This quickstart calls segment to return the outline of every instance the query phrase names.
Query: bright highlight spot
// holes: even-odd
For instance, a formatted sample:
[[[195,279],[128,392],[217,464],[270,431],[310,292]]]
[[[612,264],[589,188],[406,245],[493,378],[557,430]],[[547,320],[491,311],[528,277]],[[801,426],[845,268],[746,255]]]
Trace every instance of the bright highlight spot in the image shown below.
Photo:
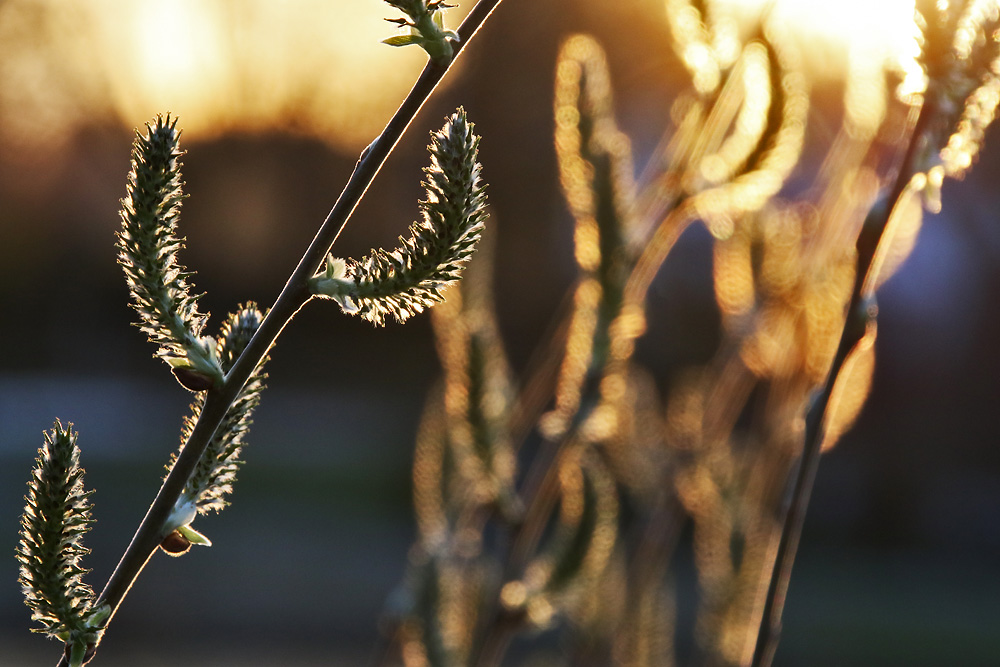
[[[788,26],[805,41],[819,39],[831,44],[883,54],[891,57],[910,52],[915,30],[913,24],[914,0],[807,0],[718,0],[720,5],[729,5],[744,18],[766,16],[776,25]]]
[[[720,6],[729,9],[741,24],[750,25],[763,20],[769,28],[793,39],[814,82],[825,77],[844,81],[846,122],[853,136],[863,140],[871,139],[885,115],[888,98],[894,93],[905,95],[924,89],[924,74],[914,59],[919,54],[917,25],[914,20],[914,0],[750,0],[718,0]],[[898,73],[900,84],[897,91],[888,91],[886,70]]]

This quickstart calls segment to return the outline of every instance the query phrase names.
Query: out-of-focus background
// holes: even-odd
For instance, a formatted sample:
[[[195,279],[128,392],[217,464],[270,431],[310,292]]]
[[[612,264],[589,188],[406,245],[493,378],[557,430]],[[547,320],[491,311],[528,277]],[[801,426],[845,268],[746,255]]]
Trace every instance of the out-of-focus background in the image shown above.
[[[105,582],[157,489],[189,399],[135,328],[113,246],[133,129],[162,111],[179,115],[186,149],[183,262],[194,271],[203,306],[218,317],[240,301],[272,302],[366,145],[375,137],[423,64],[420,50],[382,46],[395,11],[377,0],[226,1],[6,0],[0,7],[0,544],[9,545],[0,564],[0,665],[55,664],[59,648],[29,633],[13,555],[24,488],[42,433],[57,417],[77,427],[98,523],[87,539],[92,585]],[[879,293],[880,318],[874,388],[857,425],[823,461],[791,588],[777,665],[988,665],[1000,660],[1000,260],[1000,136],[993,132],[969,177],[945,185],[943,213],[926,218],[915,252]],[[332,303],[311,303],[279,340],[231,508],[197,523],[216,545],[173,560],[157,554],[127,599],[100,651],[101,665],[364,665],[375,643],[380,612],[402,576],[414,531],[409,496],[411,450],[422,402],[438,371],[428,317],[380,329],[342,315]],[[338,242],[337,254],[359,256],[371,247],[391,245],[415,217],[427,134],[461,104],[484,137],[481,150],[498,238],[497,305],[512,361],[522,371],[573,277],[572,224],[560,196],[551,136],[553,64],[560,41],[579,30],[594,34],[608,49],[620,126],[630,135],[640,168],[668,127],[670,104],[686,81],[672,50],[660,0],[506,0],[417,119]],[[779,2],[773,10],[801,36],[813,88],[807,161],[817,162],[840,122],[845,75],[877,69],[913,44],[907,2]],[[709,356],[718,338],[707,233],[697,227],[685,235],[652,290],[650,330],[640,347],[640,359],[663,378]],[[472,3],[463,0],[448,18],[455,25]],[[749,1],[737,3],[747,16],[759,10]]]

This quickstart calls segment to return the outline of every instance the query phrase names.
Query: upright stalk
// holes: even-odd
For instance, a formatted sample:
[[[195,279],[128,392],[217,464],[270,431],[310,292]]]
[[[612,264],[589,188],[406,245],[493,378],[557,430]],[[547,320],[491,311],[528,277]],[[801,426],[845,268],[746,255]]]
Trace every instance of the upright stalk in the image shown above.
[[[197,423],[117,566],[94,606],[110,605],[112,618],[134,582],[164,537],[162,533],[165,522],[230,406],[288,322],[311,297],[306,283],[317,271],[366,191],[405,131],[458,56],[502,0],[479,0],[458,29],[459,40],[453,58],[447,62],[429,60],[412,88],[383,131],[361,155],[349,180],[257,331],[220,386],[209,390]],[[66,667],[68,660],[63,655],[57,666]]]
[[[873,293],[883,244],[889,241],[886,231],[893,212],[915,172],[918,147],[924,129],[936,113],[935,105],[926,102],[921,109],[894,183],[886,198],[875,203],[864,222],[856,243],[857,255],[855,281],[846,313],[846,320],[834,359],[824,384],[810,406],[806,418],[803,449],[791,488],[782,509],[781,531],[765,598],[751,667],[769,667],[780,639],[782,615],[793,565],[819,463],[824,435],[824,423],[835,383],[851,353],[874,327],[877,314]]]

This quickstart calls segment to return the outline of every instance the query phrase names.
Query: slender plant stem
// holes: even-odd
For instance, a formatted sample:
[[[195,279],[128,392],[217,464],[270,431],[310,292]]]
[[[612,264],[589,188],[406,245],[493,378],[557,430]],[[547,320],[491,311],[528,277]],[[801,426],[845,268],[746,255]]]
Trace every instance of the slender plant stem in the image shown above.
[[[479,0],[457,31],[460,38],[451,61],[442,65],[429,60],[412,88],[383,131],[362,154],[349,180],[254,336],[228,374],[222,386],[209,391],[196,425],[95,605],[109,605],[114,615],[134,582],[164,537],[162,529],[179,496],[231,404],[286,325],[300,308],[312,298],[306,283],[317,271],[366,191],[405,131],[460,53],[502,0]],[[57,665],[64,667],[69,663],[64,655]]]
[[[537,546],[558,498],[558,478],[559,460],[573,433],[569,433],[555,440],[545,439],[529,471],[520,494],[525,510],[522,520],[513,530],[508,543],[500,586],[519,577]],[[479,667],[493,667],[499,664],[516,632],[523,627],[524,619],[520,612],[508,612],[500,599],[498,590],[497,595],[483,618],[469,664]]]
[[[558,475],[559,461],[564,452],[577,442],[576,427],[592,407],[581,406],[581,411],[575,418],[573,427],[558,439],[544,439],[523,483],[520,494],[525,510],[521,521],[510,537],[502,582],[507,582],[520,575],[540,541],[559,496]],[[626,304],[640,304],[644,302],[649,288],[656,274],[683,231],[696,217],[696,208],[690,199],[678,198],[652,234],[627,281],[624,300]],[[565,340],[569,314],[568,301],[561,310],[561,321],[544,351],[539,372],[531,378],[518,406],[514,430],[520,442],[543,404],[540,398],[546,395],[540,388],[552,386],[558,373],[559,355],[554,353]],[[505,612],[498,598],[487,614],[479,632],[481,640],[470,664],[480,667],[492,667],[500,662],[508,646],[523,622],[517,615]]]
[[[663,218],[643,247],[642,251],[627,281],[624,291],[624,302],[629,305],[639,305],[644,304],[650,287],[660,269],[681,235],[691,223],[698,219],[697,202],[695,197],[676,199],[673,206]]]
[[[920,111],[894,183],[886,198],[876,202],[864,223],[856,243],[857,254],[855,282],[847,310],[846,321],[834,359],[824,384],[810,406],[806,419],[803,449],[792,486],[782,509],[781,529],[763,608],[751,667],[770,667],[780,638],[781,620],[791,574],[812,489],[816,478],[824,435],[824,423],[835,384],[849,355],[874,327],[877,311],[874,306],[873,295],[881,257],[891,239],[887,231],[893,211],[899,202],[917,169],[918,149],[924,130],[936,113],[935,105],[925,104]]]

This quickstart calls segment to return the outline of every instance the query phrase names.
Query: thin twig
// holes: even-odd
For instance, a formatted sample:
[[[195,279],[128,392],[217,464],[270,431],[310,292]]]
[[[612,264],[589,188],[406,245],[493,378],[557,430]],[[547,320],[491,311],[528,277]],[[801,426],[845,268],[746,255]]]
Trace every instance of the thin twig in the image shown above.
[[[878,259],[889,239],[886,233],[893,211],[902,197],[916,170],[918,147],[924,129],[937,112],[933,105],[927,103],[921,108],[893,186],[886,197],[876,202],[863,225],[856,243],[857,254],[855,282],[847,310],[845,326],[830,370],[823,386],[810,406],[806,419],[803,448],[793,484],[782,509],[781,528],[771,575],[764,603],[751,667],[770,667],[780,638],[781,619],[792,569],[818,467],[824,435],[824,423],[835,383],[851,353],[874,328],[877,314],[873,298],[878,268]]]
[[[288,322],[311,297],[306,283],[317,271],[366,191],[405,131],[460,53],[502,0],[479,0],[458,29],[460,39],[451,62],[441,65],[429,60],[412,88],[381,134],[362,154],[349,180],[251,341],[227,375],[222,386],[209,391],[197,423],[119,563],[94,606],[106,604],[112,608],[112,618],[132,585],[163,539],[162,528],[184,487],[233,401]],[[57,667],[65,667],[68,663],[64,655]]]
[[[558,472],[561,455],[578,443],[577,429],[585,420],[597,403],[592,402],[581,406],[567,432],[554,439],[545,438],[534,458],[519,493],[525,510],[521,521],[510,536],[502,581],[511,581],[521,573],[540,542],[559,497]],[[676,207],[664,216],[641,253],[624,289],[625,304],[643,304],[653,279],[682,232],[695,218],[696,208],[690,199],[677,198]],[[496,599],[480,627],[477,651],[470,662],[478,667],[492,667],[500,662],[509,644],[524,621],[517,613],[504,611],[501,601]],[[540,388],[555,383],[560,356],[549,354],[543,362],[544,368],[534,376],[528,386],[532,390],[528,401],[523,399],[515,422],[520,428],[532,423],[524,418],[537,414],[542,393],[534,393]],[[564,306],[560,324],[554,331],[553,338],[544,349],[549,353],[558,348],[553,344],[563,340],[569,323],[569,308]],[[598,381],[607,372],[606,368],[590,378],[591,386],[583,391],[584,396],[599,397]],[[519,428],[515,431],[519,437],[527,433]],[[615,365],[623,360],[613,359],[608,363]]]
[[[510,537],[500,585],[520,577],[524,568],[537,547],[559,496],[558,474],[560,458],[576,434],[572,431],[556,439],[545,439],[534,459],[519,494],[526,511]],[[499,664],[509,644],[518,630],[523,627],[524,620],[522,612],[511,612],[506,609],[498,596],[484,616],[479,633],[480,639],[475,647],[470,664],[479,667],[493,667]]]

